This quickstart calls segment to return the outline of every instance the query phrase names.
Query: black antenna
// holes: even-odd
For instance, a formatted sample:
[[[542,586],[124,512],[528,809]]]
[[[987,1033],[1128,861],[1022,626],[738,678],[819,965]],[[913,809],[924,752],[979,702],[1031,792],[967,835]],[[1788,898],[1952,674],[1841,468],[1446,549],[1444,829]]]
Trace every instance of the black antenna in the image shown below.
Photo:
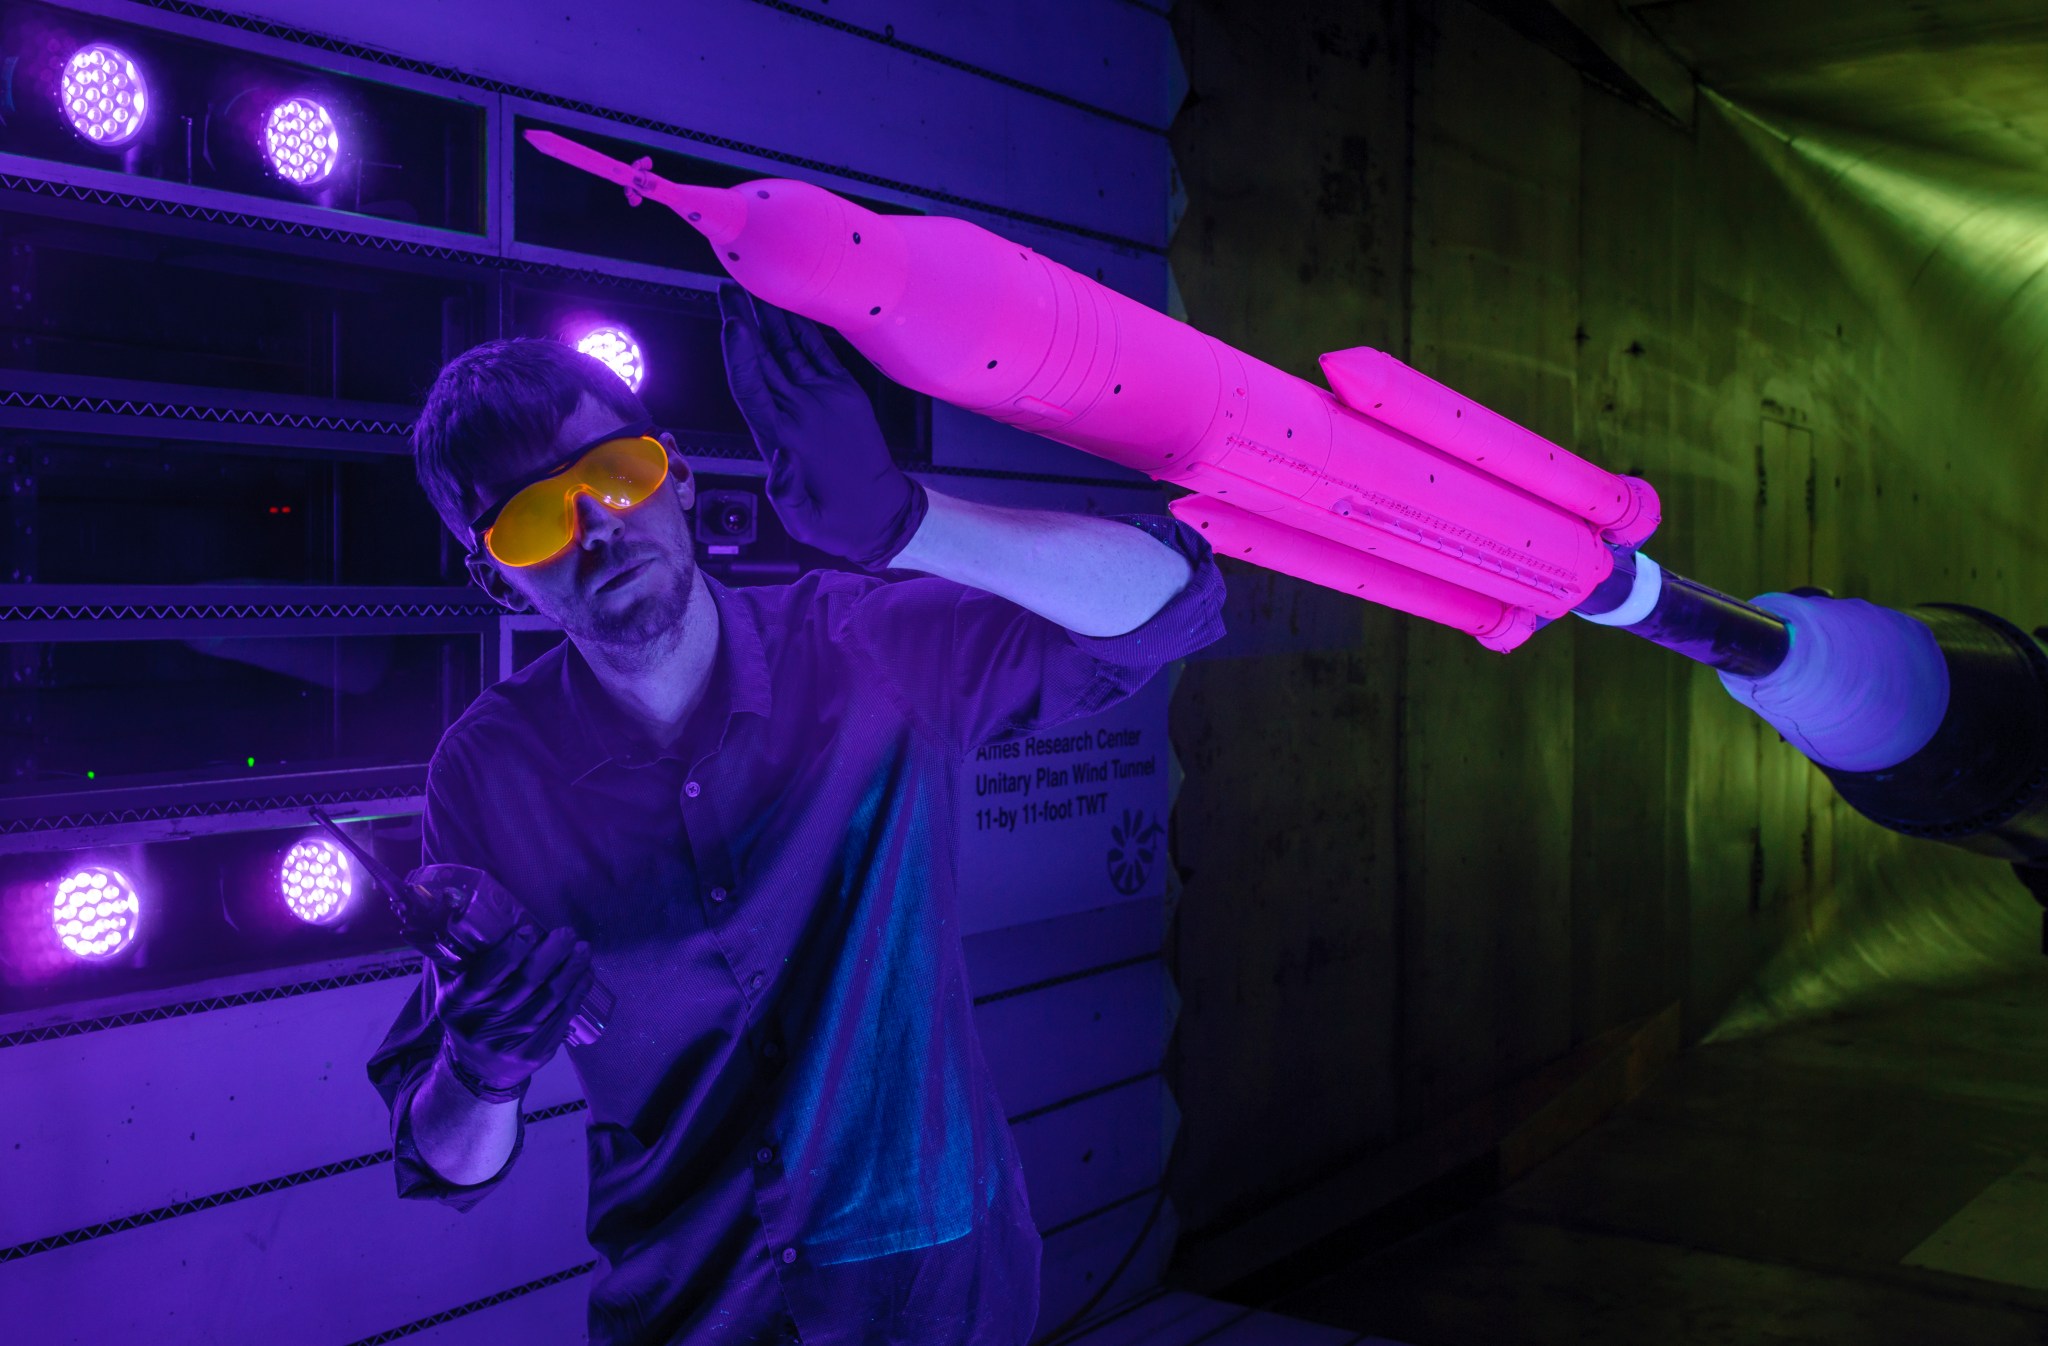
[[[329,816],[316,805],[309,810],[313,820],[331,835],[363,866],[370,877],[386,889],[392,898],[400,898],[408,891],[406,884],[391,869],[349,838]]]

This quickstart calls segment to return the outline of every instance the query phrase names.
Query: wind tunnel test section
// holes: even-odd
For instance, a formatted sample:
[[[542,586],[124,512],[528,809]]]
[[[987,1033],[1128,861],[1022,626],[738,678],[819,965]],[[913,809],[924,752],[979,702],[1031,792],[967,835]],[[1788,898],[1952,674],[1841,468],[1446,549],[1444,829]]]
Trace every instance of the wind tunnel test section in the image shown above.
[[[1903,612],[1807,590],[1741,601],[1661,568],[1639,549],[1662,521],[1658,495],[1646,481],[1607,472],[1378,351],[1358,348],[1321,357],[1330,392],[1291,376],[980,227],[948,218],[888,219],[811,184],[771,178],[720,189],[681,185],[548,131],[526,132],[535,148],[674,211],[714,247],[732,277],[754,295],[836,329],[883,373],[910,388],[1190,490],[1168,508],[1206,533],[1219,552],[1462,631],[1505,654],[1566,612],[1638,636],[1717,670],[1726,688],[1825,771],[1845,800],[1879,825],[2013,862],[2039,896],[2048,891],[2034,866],[2048,860],[2048,658],[2037,638],[1992,613],[1946,604]]]

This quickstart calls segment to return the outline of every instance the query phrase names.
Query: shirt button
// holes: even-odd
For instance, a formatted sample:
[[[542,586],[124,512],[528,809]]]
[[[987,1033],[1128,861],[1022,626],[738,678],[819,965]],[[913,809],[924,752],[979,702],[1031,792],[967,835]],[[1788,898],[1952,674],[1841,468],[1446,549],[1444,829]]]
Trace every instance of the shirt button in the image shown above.
[[[782,1050],[778,1041],[770,1040],[761,1047],[762,1056],[769,1060],[779,1059]]]
[[[755,1157],[758,1163],[765,1165],[773,1161],[774,1153],[772,1148],[764,1146],[757,1150]]]
[[[781,1259],[784,1264],[791,1264],[796,1260],[798,1255],[797,1250],[793,1247],[788,1247],[783,1250],[781,1254]]]
[[[701,794],[701,785],[696,781],[693,780],[686,783],[685,790],[686,797],[695,798]]]
[[[750,977],[749,985],[753,989],[759,989],[762,985],[764,981],[764,975],[757,972]]]
[[[722,887],[715,887],[711,889],[709,896],[713,902],[722,902],[727,898],[728,894],[726,889]]]

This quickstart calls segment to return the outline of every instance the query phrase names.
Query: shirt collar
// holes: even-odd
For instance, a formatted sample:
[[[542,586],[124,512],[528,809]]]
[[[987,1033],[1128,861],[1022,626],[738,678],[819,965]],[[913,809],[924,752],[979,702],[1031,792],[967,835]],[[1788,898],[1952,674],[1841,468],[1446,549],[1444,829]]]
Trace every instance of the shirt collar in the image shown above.
[[[616,761],[635,766],[664,756],[693,757],[722,743],[733,715],[745,712],[768,716],[773,702],[757,609],[707,574],[704,578],[719,619],[719,636],[709,680],[703,696],[673,750],[658,750],[638,723],[614,701],[573,643],[565,642],[560,690],[569,709],[570,740],[561,745],[570,780],[579,782],[601,766]]]

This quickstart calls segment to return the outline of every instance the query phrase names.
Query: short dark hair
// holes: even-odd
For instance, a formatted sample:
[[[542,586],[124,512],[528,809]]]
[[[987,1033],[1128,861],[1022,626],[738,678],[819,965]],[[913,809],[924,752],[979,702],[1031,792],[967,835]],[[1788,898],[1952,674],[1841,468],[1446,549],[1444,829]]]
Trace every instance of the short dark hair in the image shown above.
[[[411,434],[416,474],[423,491],[451,530],[467,545],[469,523],[467,493],[485,466],[510,454],[532,453],[552,446],[565,422],[585,395],[618,414],[622,423],[647,419],[644,404],[604,362],[550,339],[517,338],[481,343],[447,363],[437,377]]]

